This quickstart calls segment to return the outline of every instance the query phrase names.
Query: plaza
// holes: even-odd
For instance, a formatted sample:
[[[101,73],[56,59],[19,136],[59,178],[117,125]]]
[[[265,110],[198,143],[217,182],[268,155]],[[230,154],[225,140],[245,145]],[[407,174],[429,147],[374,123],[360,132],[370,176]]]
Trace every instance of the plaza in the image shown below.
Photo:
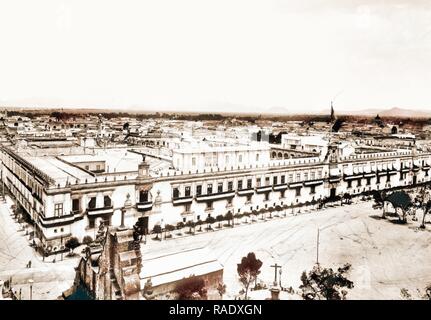
[[[404,226],[384,219],[379,219],[382,210],[372,210],[372,201],[349,205],[338,206],[281,218],[274,218],[266,222],[238,225],[234,227],[180,238],[160,241],[149,240],[142,248],[142,255],[184,250],[205,246],[213,253],[224,266],[224,282],[227,287],[224,299],[234,299],[241,289],[236,270],[237,263],[249,252],[254,252],[263,263],[258,279],[269,286],[274,278],[274,270],[269,266],[275,263],[282,265],[281,283],[283,287],[292,287],[298,291],[301,273],[305,270],[310,270],[316,262],[316,251],[317,229],[320,228],[319,263],[324,267],[337,268],[348,262],[353,266],[348,278],[354,282],[354,287],[348,294],[347,299],[400,299],[400,289],[405,288],[414,293],[418,289],[423,290],[425,286],[431,282],[431,233],[427,224],[427,230],[420,230],[414,221]],[[251,298],[269,298],[269,290],[250,293]],[[282,298],[293,299],[300,299],[299,295],[283,295]]]

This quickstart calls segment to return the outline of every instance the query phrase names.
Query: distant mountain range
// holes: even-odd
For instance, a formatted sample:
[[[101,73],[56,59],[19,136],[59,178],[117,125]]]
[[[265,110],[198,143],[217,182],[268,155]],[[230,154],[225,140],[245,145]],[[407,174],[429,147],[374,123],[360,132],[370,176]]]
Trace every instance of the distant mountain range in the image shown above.
[[[431,111],[426,111],[409,109],[396,107],[388,109],[367,109],[356,111],[345,111],[347,112],[340,111],[337,113],[342,114],[358,115],[369,116],[378,115],[381,117],[405,117],[418,118],[431,117]]]
[[[181,108],[169,110],[161,110],[161,108],[149,108],[135,105],[128,108],[112,107],[72,107],[68,106],[60,107],[63,105],[60,100],[55,108],[50,103],[45,107],[36,106],[31,104],[19,103],[16,105],[27,105],[26,107],[20,106],[12,107],[10,103],[8,106],[0,100],[0,109],[4,109],[22,111],[31,111],[38,112],[50,110],[54,111],[75,112],[91,113],[110,112],[120,112],[132,114],[145,114],[158,112],[163,113],[196,114],[200,113],[209,114],[228,114],[233,115],[237,114],[246,115],[274,115],[278,116],[307,115],[330,115],[330,107],[320,110],[304,108],[300,111],[293,111],[298,108],[291,109],[284,107],[273,107],[269,108],[249,107],[241,105],[231,104],[214,104],[200,110],[188,111]],[[379,108],[371,108],[356,110],[344,110],[334,105],[335,115],[373,116],[379,115],[380,117],[431,118],[431,111],[417,110],[405,108],[395,107],[387,109]]]
[[[376,116],[377,114],[381,117],[401,117],[424,118],[431,117],[431,111],[414,110],[405,108],[394,107],[389,109],[385,109],[373,108],[358,110],[340,110],[334,107],[336,115],[346,115],[369,116]],[[267,113],[272,114],[282,115],[305,114],[316,114],[314,115],[330,114],[330,107],[326,110],[320,112],[316,112],[304,110],[304,112],[293,112],[286,108],[282,107],[275,107],[267,109]]]

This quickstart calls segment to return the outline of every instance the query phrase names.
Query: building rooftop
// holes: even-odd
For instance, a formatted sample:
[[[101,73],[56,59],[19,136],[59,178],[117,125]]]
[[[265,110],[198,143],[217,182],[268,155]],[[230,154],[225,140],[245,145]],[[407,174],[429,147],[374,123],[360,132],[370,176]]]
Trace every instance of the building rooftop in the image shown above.
[[[68,181],[73,181],[77,179],[84,179],[93,177],[90,174],[83,170],[72,165],[62,161],[53,156],[35,157],[27,156],[23,156],[24,159],[28,161],[37,168],[46,174],[53,179],[58,183],[63,184]]]
[[[223,269],[223,267],[217,259],[211,253],[208,249],[202,247],[160,256],[148,256],[152,253],[147,253],[143,254],[142,269],[140,275],[142,288],[144,287],[147,280],[151,279],[152,285],[156,286],[180,280],[194,275],[196,276],[215,272]]]

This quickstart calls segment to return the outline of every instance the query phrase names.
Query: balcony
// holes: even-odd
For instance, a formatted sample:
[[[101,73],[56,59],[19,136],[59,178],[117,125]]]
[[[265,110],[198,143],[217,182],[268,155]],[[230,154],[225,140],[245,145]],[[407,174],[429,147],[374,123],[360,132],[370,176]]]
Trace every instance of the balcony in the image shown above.
[[[379,170],[377,173],[377,175],[382,176],[390,174],[390,171],[388,170]]]
[[[270,185],[266,185],[268,186],[264,186],[256,187],[256,193],[263,193],[267,192],[272,191],[273,187]]]
[[[288,185],[290,189],[294,188],[298,188],[303,186],[303,182],[292,182],[288,184]]]
[[[329,176],[328,182],[329,181],[331,183],[339,182],[341,179],[341,177],[339,176]]]
[[[251,195],[255,193],[254,188],[247,188],[249,189],[245,189],[237,190],[238,195],[243,196]]]
[[[360,174],[348,175],[344,175],[343,179],[346,180],[354,180],[361,179],[365,176],[361,173]]]
[[[191,195],[189,196],[182,197],[172,198],[172,201],[173,205],[179,205],[188,204],[192,203],[193,199],[193,198]]]
[[[403,167],[402,169],[401,167],[401,172],[405,173],[410,171],[411,168],[409,167]]]
[[[321,179],[317,179],[313,180],[305,181],[304,184],[306,186],[315,186],[323,184],[323,180]]]
[[[71,214],[60,216],[51,217],[47,217],[45,218],[39,215],[38,218],[39,223],[44,227],[54,227],[66,225],[73,223],[75,220],[74,214],[71,213]]]
[[[87,210],[87,214],[94,217],[97,216],[109,215],[113,214],[113,206],[107,206],[109,207],[93,208],[88,208]]]
[[[144,202],[140,202],[136,203],[136,208],[138,211],[142,211],[151,210],[152,208],[153,203],[151,201],[148,201]]]
[[[278,184],[273,186],[273,190],[276,191],[282,191],[287,189],[288,187],[289,186],[285,183],[283,184]]]
[[[365,173],[364,176],[365,178],[369,178],[377,176],[376,175],[376,173],[372,172],[370,173]]]
[[[196,196],[196,201],[199,202],[211,201],[232,198],[235,196],[235,191],[227,191],[225,192],[210,194]]]

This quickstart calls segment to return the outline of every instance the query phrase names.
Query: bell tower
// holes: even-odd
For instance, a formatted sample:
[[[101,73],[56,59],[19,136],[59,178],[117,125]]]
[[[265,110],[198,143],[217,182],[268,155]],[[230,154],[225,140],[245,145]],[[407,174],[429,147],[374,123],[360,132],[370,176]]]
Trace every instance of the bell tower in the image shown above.
[[[143,158],[141,163],[138,166],[138,178],[145,178],[149,177],[149,165],[145,160],[145,155],[142,155]]]

